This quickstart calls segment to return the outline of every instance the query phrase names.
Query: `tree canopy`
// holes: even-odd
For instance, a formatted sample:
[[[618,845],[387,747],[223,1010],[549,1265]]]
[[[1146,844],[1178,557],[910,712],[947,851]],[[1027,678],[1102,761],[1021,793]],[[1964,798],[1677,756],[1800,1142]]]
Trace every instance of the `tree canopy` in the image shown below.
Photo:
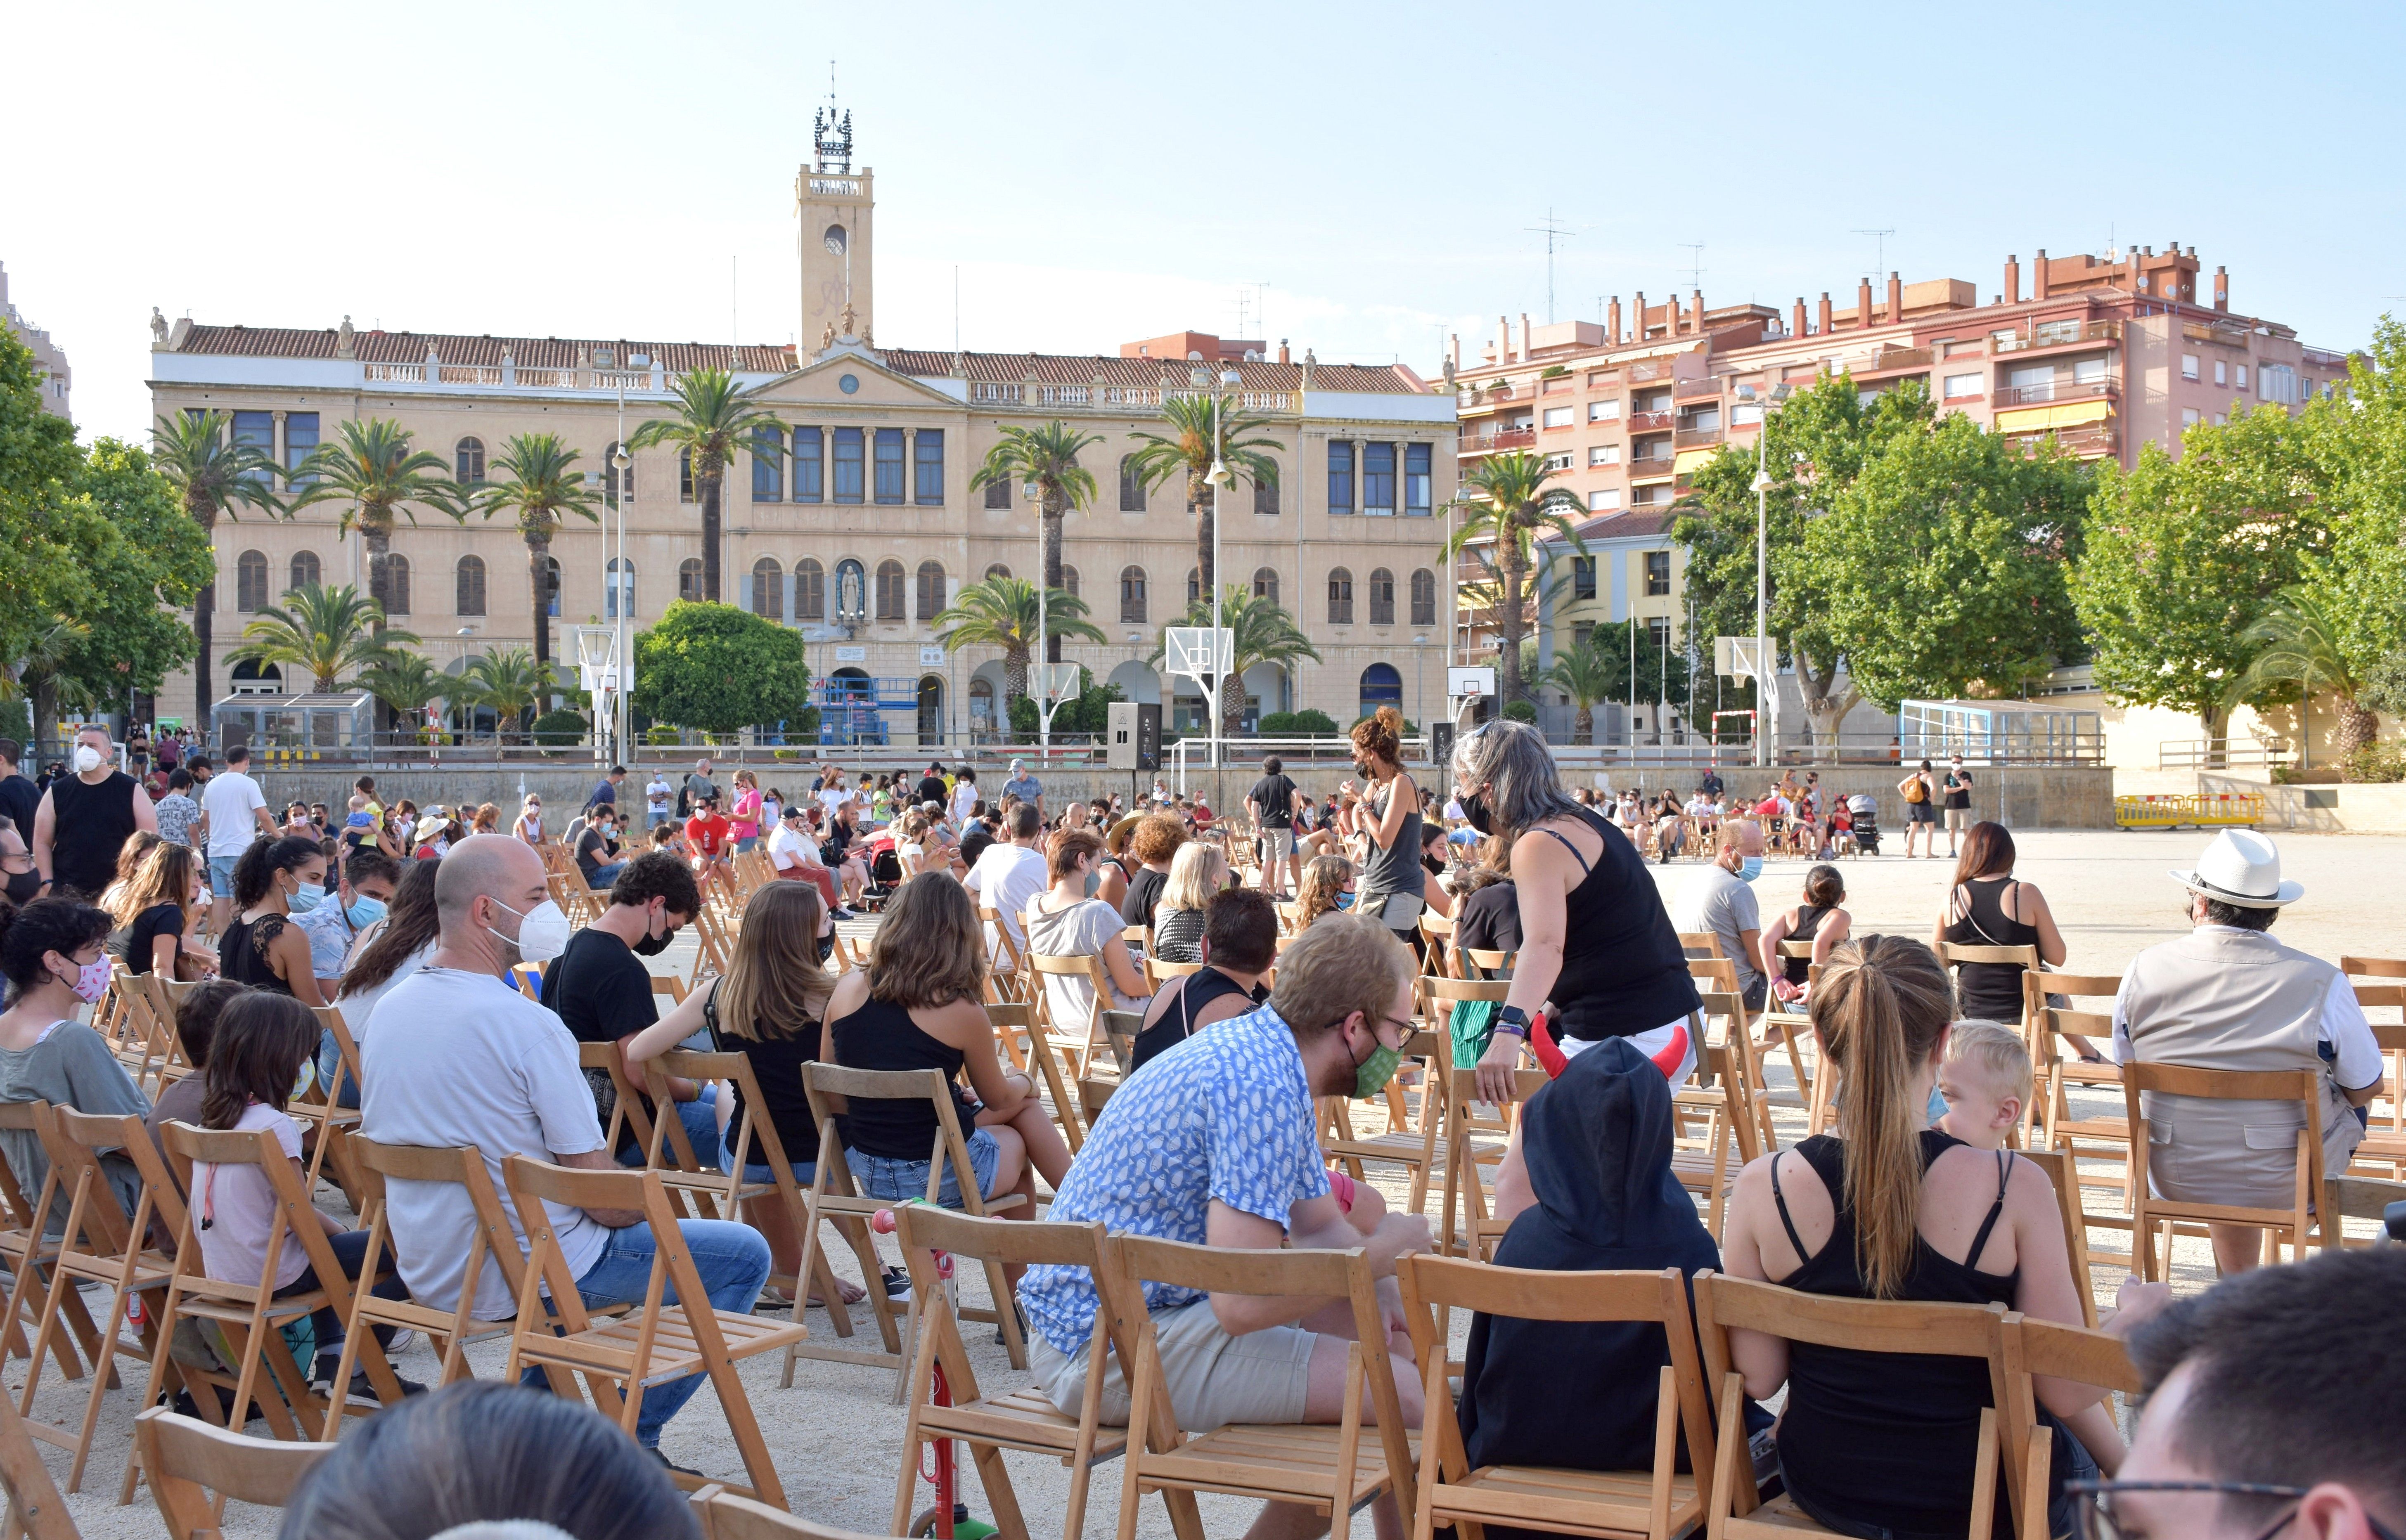
[[[639,633],[635,640],[633,707],[656,721],[721,734],[784,722],[799,723],[811,706],[806,648],[801,633],[725,604],[682,600],[672,604],[657,626]]]

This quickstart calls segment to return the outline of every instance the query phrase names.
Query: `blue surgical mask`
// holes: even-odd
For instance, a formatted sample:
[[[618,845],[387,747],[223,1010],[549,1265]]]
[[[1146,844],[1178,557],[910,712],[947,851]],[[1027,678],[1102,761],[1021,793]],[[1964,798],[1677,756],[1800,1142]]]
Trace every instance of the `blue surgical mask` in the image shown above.
[[[345,911],[347,918],[354,927],[363,929],[386,917],[388,909],[384,901],[366,895],[360,895],[355,897]]]
[[[288,897],[288,911],[293,913],[306,913],[317,908],[324,896],[322,888],[313,888],[304,883]]]
[[[1757,855],[1742,856],[1741,864],[1736,873],[1738,879],[1742,882],[1750,883],[1756,880],[1763,867],[1763,857]]]

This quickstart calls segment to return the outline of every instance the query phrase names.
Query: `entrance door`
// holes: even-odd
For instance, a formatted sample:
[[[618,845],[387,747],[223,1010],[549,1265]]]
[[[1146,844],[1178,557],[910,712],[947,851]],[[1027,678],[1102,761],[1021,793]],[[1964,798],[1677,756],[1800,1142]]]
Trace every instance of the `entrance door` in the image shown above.
[[[941,747],[943,740],[942,699],[942,681],[938,676],[927,675],[918,682],[917,696],[918,742],[922,747]]]

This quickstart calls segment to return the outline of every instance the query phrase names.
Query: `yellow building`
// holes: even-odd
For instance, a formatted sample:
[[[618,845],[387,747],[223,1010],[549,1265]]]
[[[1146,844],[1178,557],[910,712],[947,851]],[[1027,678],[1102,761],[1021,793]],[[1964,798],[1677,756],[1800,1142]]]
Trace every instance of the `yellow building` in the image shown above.
[[[603,480],[614,446],[649,418],[670,416],[672,378],[698,367],[729,368],[779,425],[729,467],[724,502],[723,599],[804,631],[815,677],[873,697],[888,742],[960,742],[993,724],[1003,668],[994,648],[944,652],[932,621],[967,583],[997,572],[1038,575],[1038,513],[1020,487],[968,485],[1002,429],[1058,418],[1104,441],[1089,453],[1100,495],[1066,524],[1064,578],[1111,640],[1066,651],[1133,699],[1169,702],[1173,723],[1200,705],[1170,699],[1148,657],[1197,587],[1195,526],[1180,482],[1148,493],[1125,473],[1139,431],[1157,431],[1164,399],[1215,389],[1271,420],[1279,483],[1224,494],[1219,572],[1286,605],[1323,657],[1291,679],[1265,665],[1245,679],[1253,713],[1317,707],[1342,723],[1389,700],[1418,721],[1443,711],[1439,511],[1453,498],[1455,397],[1400,366],[1355,366],[1184,332],[1182,355],[1003,355],[877,346],[872,336],[872,173],[852,171],[848,123],[796,180],[802,347],[357,331],[350,324],[310,330],[155,321],[151,387],[157,414],[216,408],[290,471],[347,417],[397,420],[464,482],[484,480],[513,434],[551,431],[578,451],[587,477]],[[547,595],[558,657],[575,661],[562,629],[614,619],[621,603],[640,629],[678,598],[701,598],[701,528],[690,475],[672,448],[636,453],[628,495],[598,525],[576,521],[555,541]],[[453,672],[476,653],[531,643],[537,573],[507,518],[460,524],[424,511],[395,531],[388,608]],[[290,521],[220,522],[212,698],[281,682],[240,677],[221,661],[250,614],[304,581],[366,584],[360,542],[338,535],[339,504],[317,503]],[[162,687],[170,713],[194,698],[189,673]],[[614,565],[622,511],[627,565]]]

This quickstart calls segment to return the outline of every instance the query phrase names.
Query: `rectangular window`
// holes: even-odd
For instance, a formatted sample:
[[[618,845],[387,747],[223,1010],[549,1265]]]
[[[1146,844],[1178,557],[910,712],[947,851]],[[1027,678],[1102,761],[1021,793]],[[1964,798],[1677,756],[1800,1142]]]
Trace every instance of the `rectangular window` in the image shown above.
[[[1671,554],[1665,550],[1644,553],[1645,592],[1648,597],[1665,597],[1671,592]]]
[[[2286,405],[2298,403],[2299,396],[2295,370],[2288,365],[2264,365],[2258,369],[2258,394],[2260,399]]]
[[[1591,643],[1595,627],[1593,622],[1581,621],[1574,623],[1572,629],[1572,644],[1574,649],[1586,649]]]
[[[864,431],[856,426],[834,429],[833,502],[857,504],[864,501]]]
[[[1012,504],[1012,483],[1008,477],[999,477],[987,483],[984,490],[984,507],[988,510],[1008,510]]]
[[[2093,387],[2104,385],[2107,377],[2107,365],[2103,359],[2075,360],[2073,366],[2073,376],[2074,385]]]
[[[775,425],[764,425],[754,430],[752,448],[752,498],[755,502],[775,502],[783,500],[783,429]]]
[[[2184,352],[2181,356],[2181,374],[2184,379],[2196,382],[2200,377],[2200,360],[2198,355]]]
[[[272,463],[275,459],[273,413],[264,411],[237,411],[233,414],[233,440],[234,444],[252,446]],[[252,473],[250,479],[264,482],[271,478],[266,471]]]
[[[318,447],[320,441],[319,414],[313,412],[289,412],[286,420],[286,451],[285,467],[288,474],[301,466]],[[317,478],[294,479],[293,485],[305,485]]]
[[[1587,502],[1590,512],[1604,512],[1616,510],[1621,506],[1621,492],[1616,488],[1590,490]]]
[[[1328,445],[1327,498],[1328,512],[1332,515],[1352,514],[1354,508],[1354,446],[1350,441],[1331,440]]]
[[[1621,417],[1621,404],[1619,398],[1592,402],[1588,408],[1588,421],[1592,422],[1617,420]]]
[[[2214,364],[2214,383],[2218,387],[2228,386],[2228,369],[2227,360],[2218,358]]]
[[[1572,558],[1573,599],[1578,600],[1593,600],[1597,593],[1596,558],[1583,556]]]
[[[1568,405],[1546,408],[1542,417],[1543,426],[1548,429],[1564,428],[1573,425],[1573,408]]]
[[[1732,430],[1759,426],[1763,418],[1764,408],[1760,404],[1734,404],[1729,415]]]
[[[1667,652],[1670,641],[1670,621],[1668,617],[1657,616],[1647,619],[1647,629],[1649,642],[1658,652]]]
[[[1408,516],[1429,516],[1432,513],[1432,445],[1425,444],[1411,444],[1405,447],[1405,514]]]
[[[2182,408],[2181,422],[2184,430],[2196,425],[2201,421],[2201,415],[2198,409],[2190,408]]]
[[[2235,385],[2237,389],[2243,391],[2248,388],[2248,365],[2240,362],[2235,369]]]
[[[1592,467],[1618,464],[1621,459],[1621,446],[1617,445],[1591,445],[1588,456],[1588,464]]]
[[[823,501],[824,481],[823,446],[823,430],[816,427],[803,427],[795,429],[793,438],[793,500],[798,502],[815,503]]]
[[[918,505],[941,505],[944,500],[944,441],[942,430],[920,429],[916,433],[913,443],[915,473],[913,498]]]
[[[1395,445],[1392,443],[1367,443],[1363,445],[1362,477],[1363,487],[1362,511],[1366,516],[1391,516],[1395,513]]]
[[[1946,398],[1952,399],[1979,396],[1983,394],[1984,376],[1979,372],[1945,375],[1943,388]]]
[[[875,502],[880,504],[899,504],[904,502],[904,448],[902,429],[875,429]]]

